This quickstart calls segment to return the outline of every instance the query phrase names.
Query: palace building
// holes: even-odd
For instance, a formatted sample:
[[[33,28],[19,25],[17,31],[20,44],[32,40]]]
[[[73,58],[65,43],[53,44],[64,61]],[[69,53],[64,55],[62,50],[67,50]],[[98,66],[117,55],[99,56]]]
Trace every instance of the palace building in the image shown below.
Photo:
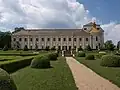
[[[89,45],[93,49],[98,49],[98,48],[103,46],[104,42],[104,31],[99,25],[94,22],[95,23],[91,22],[83,26],[83,28],[81,29],[23,29],[22,31],[22,29],[16,32],[13,32],[12,35],[11,39],[12,41],[12,48],[14,48],[15,49],[18,45],[19,43],[19,48],[22,49],[26,46],[29,48],[27,49],[35,49],[37,47],[39,49],[45,49],[47,46],[50,49],[54,47],[55,48],[61,50],[70,50],[74,48],[79,48],[81,46],[84,50],[87,45]]]

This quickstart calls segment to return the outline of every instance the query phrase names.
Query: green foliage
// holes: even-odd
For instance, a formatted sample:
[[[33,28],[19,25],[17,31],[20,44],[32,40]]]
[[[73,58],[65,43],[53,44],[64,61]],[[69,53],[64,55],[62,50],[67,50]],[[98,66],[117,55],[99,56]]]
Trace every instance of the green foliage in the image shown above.
[[[17,88],[14,82],[10,76],[5,70],[1,69],[0,70],[0,90],[17,90]]]
[[[113,51],[115,48],[115,46],[112,41],[113,40],[109,40],[105,42],[105,48],[108,50]]]
[[[36,90],[78,90],[76,86],[71,72],[69,66],[68,66],[64,57],[59,57],[57,62],[52,62],[51,65],[53,68],[49,69],[41,69],[41,70],[28,67],[27,67],[15,72],[16,73],[10,74],[13,76],[14,80],[15,81],[17,86],[18,86],[18,90],[31,90],[29,89]]]
[[[37,55],[39,54],[29,53],[0,53],[0,56],[32,56]]]
[[[48,54],[48,57],[49,59],[54,61],[57,60],[58,54],[56,53],[52,53]]]
[[[54,47],[52,47],[51,50],[56,50],[56,48]]]
[[[118,51],[120,48],[120,41],[118,41],[117,46]]]
[[[50,68],[50,61],[47,55],[45,56],[41,56],[35,57],[32,61],[30,66],[32,67],[30,68]]]
[[[87,45],[85,49],[85,50],[90,51],[92,51],[91,47],[89,46],[91,45]]]
[[[4,69],[5,70],[10,73],[15,71],[26,66],[30,65],[31,62],[33,58],[31,57],[27,57],[20,59],[16,60],[8,61],[1,64],[0,63],[0,68]]]
[[[95,56],[93,55],[87,55],[85,59],[88,60],[95,60]]]
[[[7,44],[8,48],[11,48],[11,32],[0,32],[0,48],[4,48],[5,44],[6,46]]]
[[[50,50],[48,46],[46,46],[45,50],[48,51]]]
[[[85,55],[86,57],[85,52],[79,52],[77,56],[80,57],[85,57]]]
[[[83,51],[83,48],[80,46],[78,49],[78,51]]]
[[[35,50],[38,51],[38,46],[39,45],[35,44]]]
[[[102,60],[100,65],[102,66],[111,67],[119,67],[120,65],[120,57],[115,55],[104,55],[103,57],[102,55]]]
[[[7,51],[8,49],[7,45],[5,45],[3,49],[3,51]]]
[[[25,45],[23,50],[26,51],[28,51],[28,49],[27,45]]]
[[[107,52],[100,52],[95,56],[99,59],[101,59],[102,56],[107,54],[105,53]]]

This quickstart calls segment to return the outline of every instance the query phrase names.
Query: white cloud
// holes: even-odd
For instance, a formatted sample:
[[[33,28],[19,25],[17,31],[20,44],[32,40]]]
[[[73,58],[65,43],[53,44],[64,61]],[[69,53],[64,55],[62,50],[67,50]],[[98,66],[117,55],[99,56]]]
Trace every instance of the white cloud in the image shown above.
[[[100,21],[90,15],[90,11],[85,9],[84,5],[82,4],[81,4],[75,0],[37,0],[0,0],[0,29],[3,30],[8,29],[13,29],[18,26],[18,27],[21,26],[29,28],[72,28],[81,27],[82,25],[91,21],[96,21],[96,19],[99,23]],[[115,40],[120,40],[119,30],[120,28],[120,24],[117,24],[112,22],[112,23],[107,24],[103,25],[102,26],[105,31],[105,39],[110,39],[114,40],[115,43],[117,41]]]
[[[85,5],[81,4],[75,0],[49,0],[51,1],[45,0],[10,0],[0,0],[0,17],[1,15],[0,21],[0,25],[3,27],[9,28],[13,28],[18,25],[21,26],[21,25],[25,27],[32,28],[73,28],[80,27],[87,22],[92,20],[92,18],[90,15],[88,10],[85,10],[84,6]]]
[[[116,44],[120,39],[120,24],[114,23],[116,22],[110,22],[112,23],[102,25],[101,27],[105,30],[105,40],[114,40],[112,41]]]

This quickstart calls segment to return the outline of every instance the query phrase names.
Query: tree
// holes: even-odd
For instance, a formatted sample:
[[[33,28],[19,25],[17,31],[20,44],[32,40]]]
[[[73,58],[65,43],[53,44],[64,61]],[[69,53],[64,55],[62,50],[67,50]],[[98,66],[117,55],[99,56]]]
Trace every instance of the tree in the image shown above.
[[[113,40],[109,40],[105,42],[105,48],[108,50],[113,51],[115,48],[115,46],[112,41]]]
[[[23,50],[26,51],[28,51],[28,49],[27,45],[25,45]]]
[[[117,45],[117,49],[120,50],[120,41],[118,41]]]
[[[91,47],[89,46],[91,45],[87,45],[85,49],[88,51],[92,51]]]
[[[16,45],[16,50],[19,50],[20,48],[20,44],[17,40]]]
[[[38,46],[36,42],[35,46],[35,50],[38,51]]]
[[[5,45],[3,49],[3,51],[7,51],[8,49],[7,45]]]
[[[0,32],[0,48],[4,48],[4,47],[6,44],[8,48],[11,48],[11,33],[9,32]]]
[[[56,48],[54,46],[50,49],[52,50],[56,50]]]
[[[78,51],[82,51],[83,50],[81,46],[78,48]]]

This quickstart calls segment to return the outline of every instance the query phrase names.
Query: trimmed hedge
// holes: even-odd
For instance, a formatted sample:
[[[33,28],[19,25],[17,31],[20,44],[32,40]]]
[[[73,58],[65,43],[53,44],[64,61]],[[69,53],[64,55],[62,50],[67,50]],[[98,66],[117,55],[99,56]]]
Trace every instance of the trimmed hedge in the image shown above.
[[[30,68],[50,68],[50,61],[48,57],[48,55],[44,55],[46,56],[41,56],[35,57],[32,61],[30,66],[32,67]]]
[[[115,55],[104,55],[103,57],[102,55],[102,60],[100,65],[102,66],[111,67],[120,67],[120,57]]]
[[[95,60],[95,56],[93,55],[88,55],[88,57],[87,55],[85,59],[88,60]]]
[[[30,65],[31,61],[32,61],[33,57],[26,57],[24,58],[16,60],[8,61],[7,61],[4,63],[0,64],[0,68],[4,69],[5,70],[10,73],[15,71],[26,66]]]
[[[39,54],[35,54],[29,53],[30,54],[23,53],[1,53],[0,56],[32,56],[37,55]]]
[[[48,58],[52,61],[56,61],[57,60],[58,54],[56,53],[50,53],[49,55],[48,53]]]
[[[77,56],[80,57],[85,57],[86,56],[85,52],[79,52]]]
[[[17,88],[13,80],[10,76],[5,70],[1,69],[0,70],[0,90],[17,90]]]

